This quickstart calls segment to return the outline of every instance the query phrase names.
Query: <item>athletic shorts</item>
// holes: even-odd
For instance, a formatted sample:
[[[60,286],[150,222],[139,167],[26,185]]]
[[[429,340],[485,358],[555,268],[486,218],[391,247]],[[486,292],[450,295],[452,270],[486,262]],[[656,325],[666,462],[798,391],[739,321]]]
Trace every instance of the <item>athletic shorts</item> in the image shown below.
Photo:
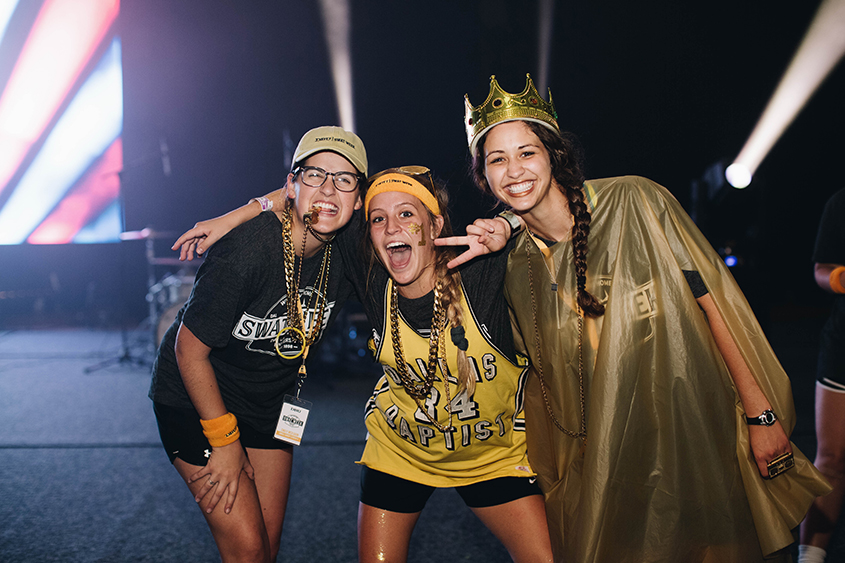
[[[841,332],[829,330],[825,327],[821,332],[819,354],[817,366],[817,379],[820,384],[829,389],[836,391],[845,391],[845,336]]]
[[[400,513],[415,513],[420,512],[435,489],[434,487],[413,482],[363,466],[361,476],[361,502],[369,506]],[[542,494],[535,478],[523,477],[502,477],[454,488],[468,507],[475,508],[494,506],[529,496]]]
[[[203,433],[199,415],[195,409],[173,407],[154,402],[154,410],[162,443],[171,462],[178,458],[192,465],[203,466],[207,464],[212,449],[207,439]],[[271,434],[258,432],[249,424],[239,421],[238,425],[241,445],[246,448],[265,449],[292,449],[292,445],[273,438]]]

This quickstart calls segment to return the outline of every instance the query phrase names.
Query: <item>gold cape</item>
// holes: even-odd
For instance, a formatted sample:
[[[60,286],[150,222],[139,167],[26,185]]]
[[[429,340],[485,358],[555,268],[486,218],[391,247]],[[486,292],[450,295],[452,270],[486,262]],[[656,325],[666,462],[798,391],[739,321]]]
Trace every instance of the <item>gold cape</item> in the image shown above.
[[[587,288],[607,305],[604,317],[585,320],[583,331],[583,373],[587,398],[587,446],[584,456],[579,455],[580,442],[557,429],[550,418],[536,370],[542,369],[547,400],[563,427],[577,432],[580,423],[577,313],[575,309],[575,281],[571,242],[552,245],[547,263],[529,233],[521,234],[509,258],[506,288],[517,349],[531,358],[532,371],[526,391],[526,415],[529,458],[545,494],[548,518],[556,560],[571,562],[753,562],[773,553],[774,560],[790,560],[787,548],[793,541],[791,530],[800,523],[814,498],[831,490],[826,481],[794,445],[795,467],[772,480],[762,479],[753,460],[741,402],[705,319],[683,275],[683,270],[698,271],[748,365],[789,436],[794,428],[795,414],[789,381],[729,270],[668,190],[639,176],[586,181],[584,188],[593,213],[588,245]],[[532,306],[526,249],[531,257],[535,302]],[[539,330],[540,358],[537,353],[534,319]]]

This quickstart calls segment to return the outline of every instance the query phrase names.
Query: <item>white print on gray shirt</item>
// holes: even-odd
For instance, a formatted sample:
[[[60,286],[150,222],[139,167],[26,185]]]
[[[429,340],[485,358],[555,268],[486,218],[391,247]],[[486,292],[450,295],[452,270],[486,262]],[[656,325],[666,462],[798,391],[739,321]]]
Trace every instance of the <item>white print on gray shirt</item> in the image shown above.
[[[244,312],[232,331],[232,335],[239,340],[248,342],[246,349],[253,351],[272,355],[276,355],[275,340],[280,330],[287,326],[287,296],[285,295],[266,312],[263,318],[254,316]],[[324,294],[319,294],[316,300],[312,299],[314,288],[309,286],[299,290],[299,296],[305,318],[305,326],[309,328],[318,311],[318,306],[325,298]],[[330,318],[335,302],[327,302],[320,333],[326,326]],[[282,338],[279,343],[289,352],[292,346],[297,346],[298,339],[288,339]]]

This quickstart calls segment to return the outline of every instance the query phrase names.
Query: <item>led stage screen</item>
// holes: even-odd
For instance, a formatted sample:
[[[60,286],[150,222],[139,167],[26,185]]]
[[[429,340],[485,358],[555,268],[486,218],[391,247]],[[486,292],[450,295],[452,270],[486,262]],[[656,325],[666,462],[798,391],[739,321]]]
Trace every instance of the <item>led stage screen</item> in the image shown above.
[[[120,41],[116,23],[119,11],[119,0],[0,0],[0,170],[0,245],[117,242],[123,227],[120,200],[120,173],[122,168],[123,88]]]

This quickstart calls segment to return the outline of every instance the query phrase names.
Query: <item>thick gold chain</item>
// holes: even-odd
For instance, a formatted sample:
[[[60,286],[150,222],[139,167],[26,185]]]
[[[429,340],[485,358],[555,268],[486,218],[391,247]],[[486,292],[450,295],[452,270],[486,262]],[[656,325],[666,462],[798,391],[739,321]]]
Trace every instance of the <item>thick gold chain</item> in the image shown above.
[[[528,266],[529,284],[532,306],[534,337],[537,361],[536,365],[538,377],[547,412],[555,425],[559,430],[569,436],[581,439],[582,443],[582,451],[586,444],[587,437],[586,426],[586,405],[583,372],[583,354],[582,349],[583,337],[583,316],[581,308],[576,304],[578,319],[578,345],[579,361],[578,368],[579,374],[580,430],[577,432],[564,428],[553,412],[548,396],[543,373],[540,339],[540,335],[537,318],[537,311],[532,264],[528,241],[526,241],[525,249]]]
[[[422,402],[429,394],[436,378],[436,372],[441,350],[445,348],[443,340],[446,316],[446,311],[442,304],[440,288],[442,284],[437,280],[434,291],[434,303],[429,341],[429,357],[426,371],[421,382],[416,382],[410,374],[404,357],[399,330],[398,315],[398,292],[391,282],[390,325],[394,355],[396,363],[396,370],[405,391],[416,403],[425,416],[443,433],[453,430],[452,421],[451,399],[448,378],[444,372],[444,387],[446,398],[446,407],[449,413],[449,423],[445,427],[437,422],[429,413]],[[443,369],[448,370],[448,366]]]
[[[310,217],[306,217],[306,231],[303,237],[301,257],[298,265],[295,269],[295,254],[292,236],[292,221],[291,210],[288,206],[283,213],[283,240],[285,273],[287,297],[288,325],[300,330],[304,336],[303,349],[310,347],[319,337],[323,324],[326,308],[328,277],[331,259],[331,248],[330,244],[324,244],[324,252],[318,277],[309,302],[309,307],[316,312],[309,327],[305,327],[305,320],[298,292],[301,281],[302,265],[304,261],[305,247],[307,236],[307,229]]]

